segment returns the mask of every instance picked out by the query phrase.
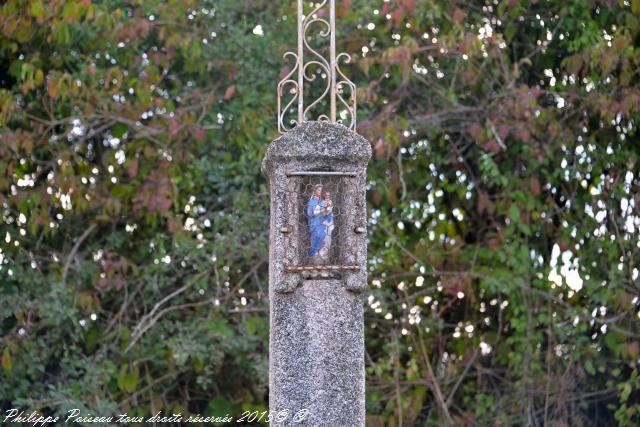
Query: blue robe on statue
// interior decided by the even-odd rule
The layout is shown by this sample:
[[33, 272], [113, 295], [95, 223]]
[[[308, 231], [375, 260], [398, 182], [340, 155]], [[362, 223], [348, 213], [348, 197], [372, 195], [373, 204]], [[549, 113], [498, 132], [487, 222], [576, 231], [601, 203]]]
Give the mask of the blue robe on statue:
[[313, 211], [318, 211], [317, 207], [321, 206], [322, 200], [311, 197], [309, 201], [306, 212], [307, 216], [309, 219], [309, 232], [311, 245], [310, 252], [310, 256], [313, 257], [317, 254], [324, 244], [326, 233], [326, 227], [323, 223], [324, 216], [322, 211], [317, 213]]

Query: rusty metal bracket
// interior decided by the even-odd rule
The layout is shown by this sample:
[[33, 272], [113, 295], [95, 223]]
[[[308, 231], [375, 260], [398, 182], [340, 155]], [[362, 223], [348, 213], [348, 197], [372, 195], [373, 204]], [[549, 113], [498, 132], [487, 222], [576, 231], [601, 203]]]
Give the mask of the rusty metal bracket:
[[342, 270], [359, 271], [360, 267], [357, 265], [310, 265], [298, 266], [284, 265], [284, 272], [292, 272], [315, 271], [337, 271]]

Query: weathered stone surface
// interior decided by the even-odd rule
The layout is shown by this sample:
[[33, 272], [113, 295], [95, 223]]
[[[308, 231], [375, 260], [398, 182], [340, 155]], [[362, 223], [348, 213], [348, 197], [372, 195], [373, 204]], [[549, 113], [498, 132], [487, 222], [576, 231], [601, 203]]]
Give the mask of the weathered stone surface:
[[272, 171], [283, 162], [288, 166], [292, 168], [314, 169], [319, 167], [324, 168], [330, 167], [336, 170], [358, 167], [364, 169], [371, 156], [371, 145], [366, 139], [342, 125], [336, 123], [321, 121], [309, 121], [301, 124], [272, 142], [269, 146], [262, 164], [262, 171], [265, 176], [270, 176]]
[[[262, 164], [263, 173], [269, 178], [271, 198], [269, 281], [270, 285], [270, 409], [273, 414], [287, 409], [291, 415], [282, 421], [272, 421], [271, 426], [364, 426], [364, 367], [363, 292], [367, 285], [366, 264], [367, 252], [365, 188], [366, 166], [371, 156], [371, 146], [365, 139], [340, 124], [325, 122], [305, 122], [271, 143]], [[358, 266], [359, 270], [325, 274], [325, 278], [314, 272], [286, 272], [284, 266], [300, 264], [301, 232], [299, 222], [291, 219], [300, 211], [299, 201], [291, 197], [299, 184], [286, 174], [296, 171], [326, 171], [350, 173], [347, 192], [341, 207], [341, 225], [347, 232], [340, 236], [340, 248], [345, 263]], [[309, 410], [303, 422], [295, 422], [293, 417], [299, 410]]]
[[[327, 426], [353, 426], [364, 425], [364, 354], [363, 303], [361, 295], [348, 291], [336, 280], [305, 280], [296, 292], [280, 295], [271, 301], [272, 307], [271, 328], [272, 332], [270, 350], [270, 410], [277, 411], [288, 409], [292, 415], [280, 425]], [[293, 415], [304, 408], [310, 412], [302, 424], [293, 422]]]

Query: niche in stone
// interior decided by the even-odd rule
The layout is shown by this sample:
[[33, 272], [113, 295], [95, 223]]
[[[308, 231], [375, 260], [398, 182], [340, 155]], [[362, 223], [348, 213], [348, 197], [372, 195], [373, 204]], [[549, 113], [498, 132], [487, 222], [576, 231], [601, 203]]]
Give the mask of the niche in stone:
[[286, 272], [307, 272], [315, 276], [334, 277], [344, 270], [358, 271], [359, 267], [355, 263], [355, 255], [349, 248], [347, 230], [351, 227], [352, 231], [354, 204], [355, 174], [347, 172], [321, 171], [288, 172], [287, 177], [288, 181], [285, 205], [288, 211], [287, 228], [292, 234], [288, 241], [297, 253], [285, 267]]

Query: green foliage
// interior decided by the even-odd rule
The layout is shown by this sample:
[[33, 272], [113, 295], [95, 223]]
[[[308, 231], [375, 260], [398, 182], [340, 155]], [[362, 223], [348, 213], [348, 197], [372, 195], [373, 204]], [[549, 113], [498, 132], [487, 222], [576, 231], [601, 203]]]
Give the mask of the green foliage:
[[[250, 89], [235, 83], [241, 43], [233, 48], [226, 42], [234, 36], [226, 23], [236, 6], [217, 2], [32, 2], [14, 1], [3, 4], [0, 14], [3, 31], [0, 54], [3, 89], [1, 106], [2, 172], [0, 179], [4, 209], [2, 259], [2, 376], [0, 398], [3, 407], [21, 406], [59, 414], [72, 407], [96, 413], [152, 414], [174, 410], [202, 412], [225, 401], [260, 405], [264, 403], [267, 382], [265, 305], [267, 202], [264, 181], [254, 172], [265, 146], [257, 126], [227, 138], [245, 107], [233, 98]], [[233, 28], [247, 42], [254, 39], [247, 24]]]
[[[371, 141], [375, 155], [369, 169], [370, 288], [367, 298], [367, 409], [371, 426], [428, 425], [636, 425], [640, 422], [638, 362], [640, 356], [639, 279], [639, 151], [636, 125], [640, 116], [639, 2], [610, 0], [390, 1], [344, 0], [338, 3], [339, 49], [356, 54], [348, 72], [359, 88], [359, 131]], [[224, 416], [267, 407], [267, 302], [268, 188], [258, 169], [267, 143], [275, 137], [275, 85], [283, 70], [282, 52], [295, 46], [294, 2], [210, 0], [72, 1], [9, 0], [0, 5], [0, 194], [3, 216], [0, 231], [0, 399], [3, 409], [17, 406], [58, 415], [77, 407], [84, 413], [144, 415], [176, 412]], [[264, 36], [252, 32], [257, 25], [263, 26]]]

